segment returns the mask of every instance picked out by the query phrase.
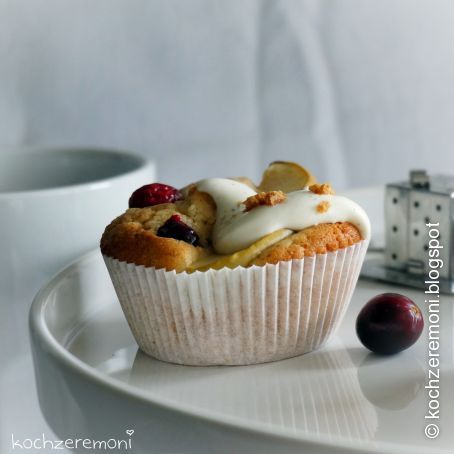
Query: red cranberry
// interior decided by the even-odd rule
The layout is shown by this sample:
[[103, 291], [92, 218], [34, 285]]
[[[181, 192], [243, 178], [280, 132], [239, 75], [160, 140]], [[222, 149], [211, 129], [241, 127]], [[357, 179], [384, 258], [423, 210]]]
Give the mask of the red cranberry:
[[378, 354], [384, 355], [388, 355], [397, 353], [408, 348], [415, 343], [420, 336], [424, 325], [423, 317], [420, 309], [414, 302], [405, 296], [393, 293], [384, 293], [373, 298], [363, 307], [358, 316], [356, 322], [356, 331], [359, 338], [365, 347]]
[[199, 237], [195, 231], [181, 220], [181, 217], [178, 215], [173, 215], [157, 230], [157, 236], [171, 238], [184, 241], [192, 245], [197, 246], [199, 242]]
[[145, 185], [133, 192], [129, 200], [129, 208], [141, 208], [166, 203], [172, 203], [181, 199], [183, 195], [175, 188], [168, 185], [157, 183], [152, 183], [154, 184]]

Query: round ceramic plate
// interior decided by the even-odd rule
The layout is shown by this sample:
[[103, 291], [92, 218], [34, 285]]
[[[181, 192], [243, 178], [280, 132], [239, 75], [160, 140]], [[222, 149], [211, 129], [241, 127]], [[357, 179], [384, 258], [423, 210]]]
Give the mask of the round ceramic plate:
[[[36, 377], [41, 408], [43, 413], [59, 440], [87, 438], [92, 441], [114, 440], [126, 443], [132, 453], [230, 453], [234, 452], [287, 453], [444, 453], [452, 452], [454, 434], [450, 429], [454, 421], [453, 322], [453, 298], [443, 297], [439, 315], [441, 326], [439, 357], [442, 363], [440, 386], [440, 419], [425, 419], [428, 412], [428, 322], [420, 341], [410, 349], [394, 357], [377, 357], [362, 347], [356, 337], [354, 327], [355, 318], [362, 305], [375, 294], [387, 291], [401, 292], [416, 300], [429, 321], [423, 292], [363, 281], [359, 282], [345, 318], [335, 338], [321, 350], [298, 357], [273, 363], [239, 367], [192, 367], [168, 364], [153, 359], [139, 352], [122, 313], [100, 253], [93, 252], [71, 265], [54, 278], [37, 296], [32, 307], [30, 320]], [[437, 423], [441, 433], [434, 439], [427, 438], [424, 427], [429, 423]]]

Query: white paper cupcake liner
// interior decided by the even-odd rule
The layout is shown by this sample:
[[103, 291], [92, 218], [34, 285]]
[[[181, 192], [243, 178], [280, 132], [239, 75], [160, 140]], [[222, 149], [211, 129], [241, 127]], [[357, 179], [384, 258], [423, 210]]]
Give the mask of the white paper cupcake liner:
[[368, 241], [361, 241], [355, 245], [332, 252], [302, 259], [245, 268], [225, 269], [190, 273], [179, 273], [130, 264], [104, 256], [105, 261], [127, 321], [141, 350], [158, 359], [169, 362], [190, 365], [241, 365], [268, 362], [295, 356], [317, 349], [331, 337], [342, 319], [354, 289], [367, 248]]

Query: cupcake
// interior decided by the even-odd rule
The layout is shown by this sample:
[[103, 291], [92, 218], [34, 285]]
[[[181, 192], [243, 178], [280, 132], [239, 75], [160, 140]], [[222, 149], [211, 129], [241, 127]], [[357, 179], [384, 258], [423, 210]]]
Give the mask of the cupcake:
[[268, 362], [295, 356], [318, 349], [332, 336], [343, 317], [356, 283], [370, 237], [370, 223], [364, 210], [354, 202], [344, 197], [336, 195], [329, 184], [317, 184], [310, 172], [295, 163], [275, 162], [269, 166], [257, 188], [248, 178], [210, 178], [191, 184], [180, 190], [164, 184], [154, 183], [140, 188], [132, 194], [127, 211], [107, 226], [101, 240], [101, 250], [127, 321], [141, 350], [152, 357], [168, 362], [190, 365], [241, 365]]

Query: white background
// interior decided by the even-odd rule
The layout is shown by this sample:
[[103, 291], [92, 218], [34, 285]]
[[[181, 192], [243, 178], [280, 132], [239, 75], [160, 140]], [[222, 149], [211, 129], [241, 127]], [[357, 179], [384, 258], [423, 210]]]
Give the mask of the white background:
[[323, 180], [330, 180], [339, 188], [366, 185], [404, 178], [410, 167], [424, 167], [434, 171], [452, 171], [454, 134], [454, 3], [449, 0], [179, 0], [115, 0], [42, 1], [0, 0], [0, 145], [94, 145], [126, 148], [147, 154], [158, 161], [160, 180], [180, 186], [199, 177], [247, 174], [257, 177], [268, 160], [294, 159], [308, 166]]

